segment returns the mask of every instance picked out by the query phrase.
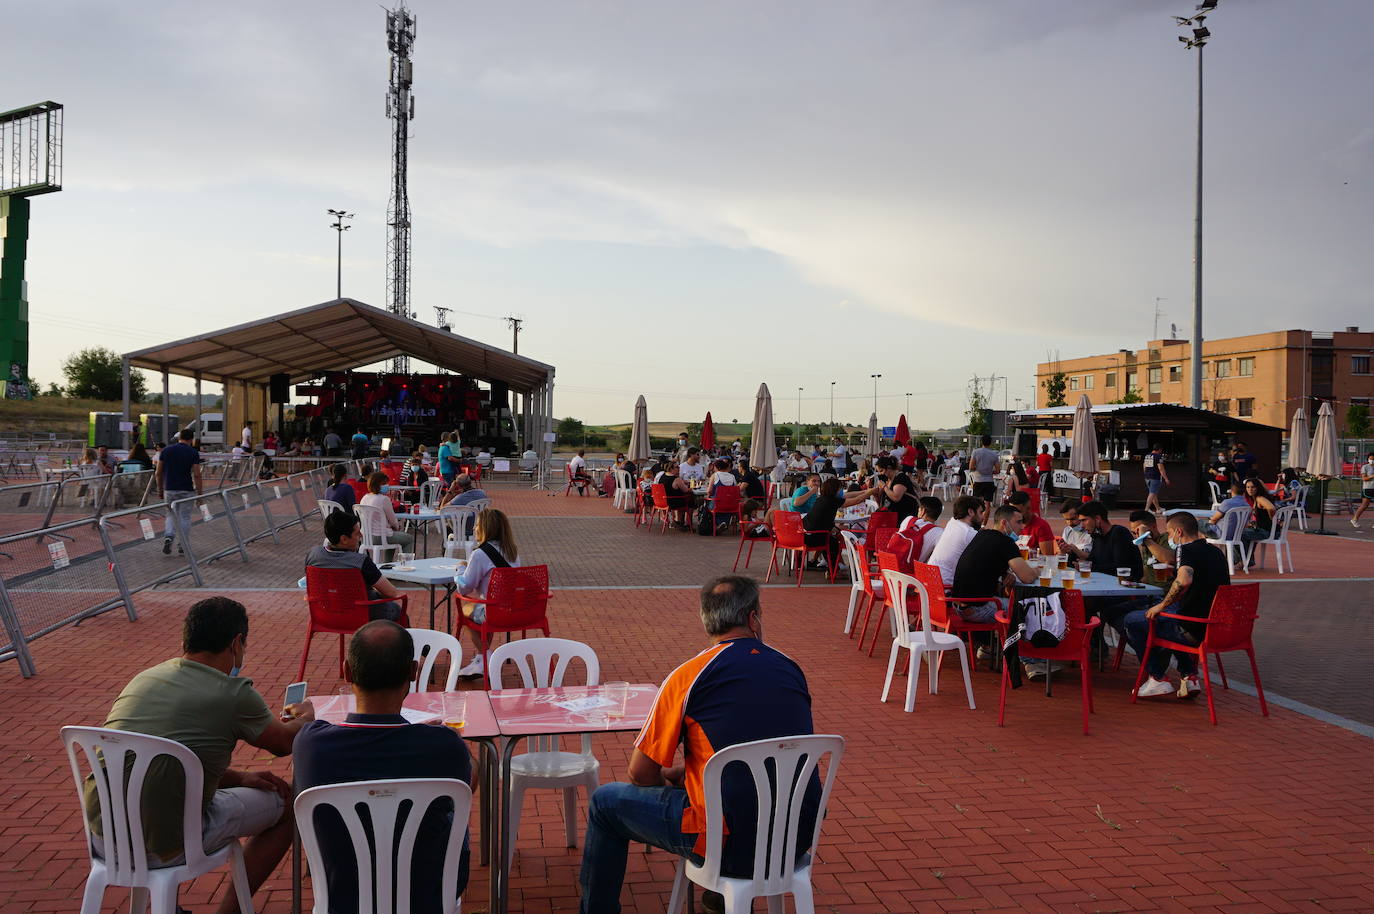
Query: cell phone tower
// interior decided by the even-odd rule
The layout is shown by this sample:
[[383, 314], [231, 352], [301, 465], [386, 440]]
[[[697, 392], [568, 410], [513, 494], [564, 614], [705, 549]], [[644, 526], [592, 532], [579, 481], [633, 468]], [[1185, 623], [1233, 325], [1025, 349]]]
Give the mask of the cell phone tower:
[[[387, 305], [392, 313], [408, 318], [412, 316], [410, 305], [411, 235], [411, 217], [407, 187], [409, 123], [414, 118], [413, 73], [411, 54], [416, 34], [416, 17], [401, 4], [386, 13], [388, 46], [390, 53], [390, 76], [386, 107], [387, 117], [391, 119], [393, 147], [391, 186], [387, 215], [389, 230], [387, 248]], [[409, 359], [405, 355], [392, 359], [391, 372], [409, 374]]]

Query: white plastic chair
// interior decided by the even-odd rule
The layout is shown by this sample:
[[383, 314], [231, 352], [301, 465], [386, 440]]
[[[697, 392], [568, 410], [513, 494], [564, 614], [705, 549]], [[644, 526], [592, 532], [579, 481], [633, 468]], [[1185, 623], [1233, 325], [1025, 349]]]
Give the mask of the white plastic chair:
[[933, 497], [938, 497], [946, 501], [950, 500], [957, 488], [954, 475], [947, 468], [942, 468], [939, 479], [931, 484], [930, 493]]
[[1219, 510], [1220, 503], [1223, 500], [1220, 486], [1216, 481], [1210, 480], [1207, 483], [1212, 495], [1212, 506], [1213, 510]]
[[[912, 712], [915, 704], [916, 686], [923, 654], [955, 651], [960, 658], [969, 709], [976, 709], [971, 683], [968, 654], [964, 642], [959, 636], [935, 630], [931, 623], [928, 597], [919, 581], [912, 576], [893, 571], [884, 571], [883, 576], [890, 607], [890, 620], [893, 637], [886, 677], [881, 700], [887, 702], [899, 654], [902, 649], [910, 651], [905, 711]], [[921, 611], [921, 629], [912, 631], [908, 622], [907, 602], [910, 587], [917, 590]], [[930, 695], [938, 693], [938, 664], [932, 659], [927, 662]]]
[[[176, 914], [178, 887], [228, 863], [241, 912], [253, 914], [252, 899], [241, 846], [236, 838], [207, 854], [202, 846], [202, 821], [203, 769], [200, 761], [190, 749], [176, 741], [148, 735], [97, 727], [65, 726], [61, 730], [80, 802], [84, 805], [85, 779], [80, 758], [86, 759], [84, 768], [93, 774], [99, 804], [103, 835], [95, 835], [86, 821], [85, 840], [90, 858], [90, 869], [82, 901], [81, 914], [100, 914], [106, 886], [128, 887], [134, 891], [130, 910], [141, 911], [150, 897], [153, 914]], [[139, 812], [150, 762], [161, 755], [170, 757], [182, 766], [184, 779], [183, 830], [184, 864], [161, 868], [149, 868], [142, 820]], [[100, 857], [90, 851], [91, 845], [100, 848]], [[110, 776], [111, 772], [122, 774], [128, 769], [128, 777]]]
[[445, 652], [449, 653], [449, 666], [446, 680], [442, 690], [446, 692], [455, 690], [461, 663], [462, 648], [459, 640], [446, 632], [412, 628], [408, 630], [412, 638], [415, 652], [414, 660], [421, 662], [417, 678], [410, 686], [409, 692], [425, 691], [425, 685], [429, 682], [439, 656]]
[[1296, 519], [1300, 530], [1307, 531], [1307, 521], [1306, 504], [1311, 485], [1301, 484], [1293, 487], [1293, 505], [1297, 507]]
[[[867, 575], [871, 576], [856, 535], [849, 531], [840, 531], [845, 559], [851, 579], [851, 590], [843, 633], [850, 634], [855, 620], [859, 599], [867, 594], [862, 576]], [[874, 579], [871, 584], [876, 598], [881, 599], [883, 584], [880, 579]]]
[[362, 538], [359, 550], [369, 552], [374, 563], [381, 564], [384, 560], [383, 554], [388, 551], [399, 554], [401, 546], [387, 542], [390, 529], [380, 508], [359, 504], [353, 506], [353, 512], [360, 518]]
[[[599, 762], [593, 754], [591, 735], [582, 735], [580, 752], [563, 752], [558, 736], [539, 736], [528, 738], [532, 751], [513, 756], [510, 761], [511, 779], [508, 827], [508, 871], [514, 852], [524, 792], [528, 789], [562, 789], [564, 794], [564, 812], [567, 847], [576, 847], [576, 787], [583, 786], [591, 794], [599, 785]], [[490, 654], [489, 669], [490, 681], [499, 686], [503, 664], [510, 661], [518, 668], [523, 688], [542, 688], [562, 686], [571, 661], [581, 659], [586, 666], [586, 685], [599, 685], [599, 661], [593, 649], [584, 643], [560, 638], [527, 638], [503, 644]]]
[[[689, 890], [688, 881], [723, 895], [725, 914], [749, 914], [754, 898], [766, 897], [769, 912], [782, 914], [785, 894], [792, 894], [797, 914], [814, 914], [811, 871], [823, 821], [844, 748], [844, 737], [834, 735], [805, 735], [737, 744], [715, 752], [704, 767], [704, 813], [706, 821], [706, 855], [701, 866], [680, 857], [668, 914], [681, 914]], [[731, 765], [747, 765], [757, 792], [757, 811], [752, 879], [721, 876], [724, 821], [721, 782], [724, 771]], [[798, 835], [804, 796], [822, 759], [827, 759], [814, 831], [808, 835]]]
[[440, 492], [445, 484], [440, 476], [427, 479], [419, 491], [419, 498], [421, 506], [425, 508], [434, 508], [440, 500]]
[[470, 559], [476, 547], [474, 541], [469, 538], [468, 529], [474, 525], [479, 510], [475, 504], [454, 505], [450, 503], [440, 510], [440, 519], [445, 547], [444, 555], [448, 558], [457, 558], [460, 548], [464, 558]]
[[[411, 872], [417, 834], [425, 812], [436, 802], [447, 798], [453, 805], [452, 823], [442, 857], [441, 894], [443, 914], [455, 914], [461, 908], [457, 893], [458, 866], [471, 808], [471, 787], [457, 779], [426, 779], [376, 780], [319, 786], [302, 791], [295, 800], [296, 822], [313, 878], [313, 914], [329, 914], [329, 895], [324, 859], [314, 814], [319, 807], [334, 808], [340, 817], [353, 848], [354, 861], [338, 861], [344, 865], [356, 865], [358, 894], [356, 900], [358, 914], [410, 914]], [[397, 823], [402, 809], [407, 809], [403, 826]], [[358, 809], [367, 808], [366, 827]], [[435, 874], [427, 873], [424, 878], [432, 880]]]
[[1219, 537], [1206, 539], [1209, 543], [1223, 547], [1227, 560], [1229, 573], [1235, 574], [1235, 565], [1233, 559], [1233, 553], [1239, 557], [1241, 567], [1248, 573], [1248, 564], [1250, 544], [1243, 540], [1243, 533], [1249, 522], [1252, 509], [1248, 506], [1228, 508], [1217, 526]]
[[330, 514], [336, 511], [343, 511], [345, 510], [341, 504], [335, 501], [321, 498], [316, 500], [322, 523]]
[[616, 482], [616, 487], [613, 499], [613, 507], [623, 509], [634, 508], [634, 487], [633, 482], [628, 471], [617, 469], [613, 471]]
[[1287, 556], [1288, 572], [1295, 571], [1288, 536], [1289, 530], [1296, 519], [1302, 515], [1303, 508], [1296, 506], [1287, 506], [1276, 510], [1272, 519], [1272, 524], [1269, 537], [1263, 540], [1254, 541], [1249, 544], [1250, 548], [1256, 552], [1256, 567], [1264, 568], [1265, 547], [1274, 546], [1278, 573], [1283, 575], [1285, 552]]

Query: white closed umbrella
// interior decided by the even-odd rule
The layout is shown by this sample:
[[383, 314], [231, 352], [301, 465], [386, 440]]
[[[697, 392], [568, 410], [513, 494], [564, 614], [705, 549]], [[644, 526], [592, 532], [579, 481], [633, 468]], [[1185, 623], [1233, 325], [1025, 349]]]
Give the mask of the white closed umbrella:
[[870, 459], [875, 459], [881, 449], [881, 444], [879, 436], [878, 421], [875, 413], [872, 413], [868, 425], [866, 447], [868, 455]]
[[1072, 445], [1068, 469], [1078, 475], [1095, 476], [1099, 468], [1097, 436], [1091, 413], [1092, 405], [1087, 395], [1083, 393], [1075, 410], [1072, 433]]
[[777, 465], [778, 461], [773, 418], [773, 411], [770, 393], [766, 383], [761, 383], [756, 396], [756, 404], [752, 422], [750, 456], [750, 466], [760, 470], [768, 470]]
[[1310, 450], [1310, 436], [1309, 425], [1304, 409], [1300, 406], [1294, 413], [1290, 430], [1289, 452], [1287, 466], [1296, 469], [1304, 469], [1308, 465]]
[[652, 458], [651, 452], [647, 416], [647, 406], [644, 396], [640, 395], [636, 401], [629, 449], [627, 457], [638, 466]]
[[1306, 467], [1307, 471], [1318, 478], [1321, 523], [1320, 528], [1310, 533], [1333, 535], [1335, 531], [1327, 531], [1324, 524], [1327, 491], [1330, 479], [1340, 477], [1342, 467], [1337, 448], [1333, 409], [1329, 402], [1323, 402], [1319, 410], [1316, 427]]

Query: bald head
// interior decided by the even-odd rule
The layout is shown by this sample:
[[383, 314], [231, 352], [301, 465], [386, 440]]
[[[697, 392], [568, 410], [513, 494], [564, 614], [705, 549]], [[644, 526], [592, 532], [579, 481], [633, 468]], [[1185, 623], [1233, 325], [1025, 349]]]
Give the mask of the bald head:
[[362, 693], [384, 692], [408, 688], [414, 674], [414, 647], [412, 637], [406, 629], [394, 622], [386, 620], [374, 620], [360, 627], [349, 642], [346, 661], [355, 691]]
[[472, 480], [470, 475], [466, 473], [460, 473], [456, 478], [455, 482], [461, 490], [469, 490], [472, 486]]

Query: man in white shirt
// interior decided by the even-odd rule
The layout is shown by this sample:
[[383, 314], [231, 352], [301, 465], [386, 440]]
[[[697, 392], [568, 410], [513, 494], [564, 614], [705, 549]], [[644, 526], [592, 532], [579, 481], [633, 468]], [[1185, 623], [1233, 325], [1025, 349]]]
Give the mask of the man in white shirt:
[[976, 496], [960, 495], [953, 503], [951, 517], [927, 561], [939, 567], [943, 583], [947, 589], [953, 585], [954, 573], [959, 560], [968, 544], [978, 532], [986, 516], [987, 504]]
[[1083, 527], [1081, 521], [1078, 510], [1078, 504], [1067, 499], [1061, 506], [1061, 515], [1065, 523], [1061, 537], [1067, 544], [1074, 547], [1083, 555], [1090, 555], [1092, 548], [1092, 534]]
[[902, 521], [898, 530], [909, 539], [920, 543], [920, 553], [909, 557], [911, 561], [929, 563], [936, 547], [944, 533], [944, 529], [935, 524], [943, 511], [943, 504], [939, 498], [924, 496], [919, 499], [920, 509], [918, 515], [911, 516]]
[[252, 445], [252, 428], [253, 422], [248, 419], [241, 431], [241, 439], [240, 444], [245, 451], [251, 453]]
[[893, 457], [900, 464], [906, 451], [905, 447], [897, 443], [889, 452], [889, 456]]
[[587, 488], [594, 483], [587, 473], [587, 467], [583, 449], [578, 449], [574, 457], [569, 461], [568, 465], [571, 484], [576, 488], [579, 496], [585, 496]]
[[679, 477], [687, 482], [702, 481], [706, 479], [705, 467], [701, 465], [699, 449], [693, 447], [688, 449], [686, 460], [679, 467]]
[[834, 469], [841, 474], [845, 473], [848, 469], [848, 450], [842, 442], [837, 442], [832, 451], [831, 461]]

